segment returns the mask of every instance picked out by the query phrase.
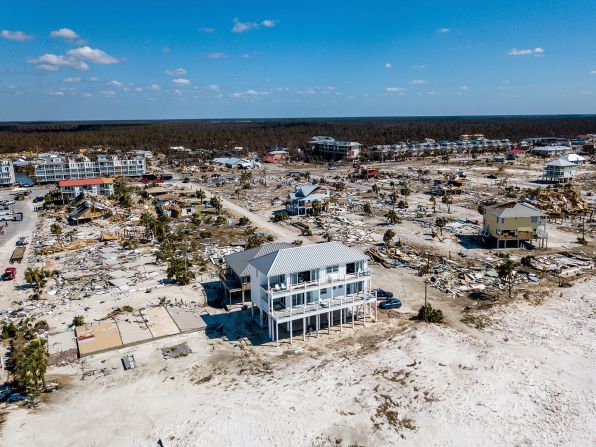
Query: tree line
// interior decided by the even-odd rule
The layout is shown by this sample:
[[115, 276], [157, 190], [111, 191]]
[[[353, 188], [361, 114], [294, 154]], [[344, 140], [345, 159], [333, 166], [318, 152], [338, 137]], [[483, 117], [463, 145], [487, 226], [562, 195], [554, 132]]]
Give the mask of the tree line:
[[86, 147], [101, 146], [128, 150], [137, 149], [160, 150], [173, 146], [218, 150], [239, 146], [262, 152], [281, 146], [293, 149], [308, 147], [308, 140], [315, 135], [329, 135], [340, 139], [357, 141], [365, 145], [394, 143], [398, 141], [417, 140], [428, 138], [454, 140], [461, 134], [480, 133], [491, 139], [509, 138], [514, 141], [533, 136], [554, 136], [572, 138], [579, 134], [596, 132], [596, 115], [569, 115], [565, 116], [504, 116], [482, 117], [424, 117], [376, 118], [312, 119], [245, 120], [132, 121], [123, 122], [0, 123], [0, 153], [28, 150], [39, 151], [59, 150], [68, 151]]

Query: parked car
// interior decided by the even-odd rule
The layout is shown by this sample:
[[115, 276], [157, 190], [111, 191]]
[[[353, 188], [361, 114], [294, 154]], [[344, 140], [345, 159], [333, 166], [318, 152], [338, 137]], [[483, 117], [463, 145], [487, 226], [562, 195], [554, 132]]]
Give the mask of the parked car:
[[396, 298], [393, 298], [380, 302], [378, 307], [381, 309], [396, 309], [400, 308], [402, 304], [400, 300]]
[[26, 196], [29, 196], [32, 192], [31, 190], [27, 190], [22, 193]]
[[389, 299], [393, 298], [393, 294], [392, 292], [381, 289], [377, 289], [375, 290], [377, 298], [382, 298]]
[[33, 203], [38, 203], [44, 201], [44, 196], [38, 196], [33, 199]]
[[17, 246], [21, 246], [26, 245], [29, 243], [28, 238], [27, 236], [20, 236], [16, 243]]
[[16, 203], [15, 200], [10, 199], [6, 200], [0, 201], [0, 205], [11, 205]]

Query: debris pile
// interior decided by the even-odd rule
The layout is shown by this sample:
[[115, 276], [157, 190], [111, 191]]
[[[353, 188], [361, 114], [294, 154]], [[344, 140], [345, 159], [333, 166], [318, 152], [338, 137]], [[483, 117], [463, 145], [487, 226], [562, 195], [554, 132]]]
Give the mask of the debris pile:
[[561, 189], [543, 189], [535, 196], [534, 200], [529, 200], [528, 202], [542, 210], [549, 216], [572, 215], [582, 214], [589, 210], [589, 204], [583, 198], [579, 192], [570, 187], [566, 187]]

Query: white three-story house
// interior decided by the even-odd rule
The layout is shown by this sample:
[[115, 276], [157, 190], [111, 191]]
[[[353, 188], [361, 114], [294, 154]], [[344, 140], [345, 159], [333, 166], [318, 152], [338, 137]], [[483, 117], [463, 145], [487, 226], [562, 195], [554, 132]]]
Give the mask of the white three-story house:
[[[354, 319], [371, 319], [376, 298], [371, 292], [371, 275], [368, 265], [368, 256], [336, 241], [318, 244], [283, 248], [252, 260], [249, 264], [253, 316], [257, 317], [261, 327], [268, 326], [270, 339], [278, 341], [280, 328], [288, 334], [291, 342], [294, 332], [298, 331], [305, 339], [307, 331], [318, 331], [324, 327], [329, 330], [334, 325], [354, 324]], [[258, 316], [254, 315], [256, 309]]]

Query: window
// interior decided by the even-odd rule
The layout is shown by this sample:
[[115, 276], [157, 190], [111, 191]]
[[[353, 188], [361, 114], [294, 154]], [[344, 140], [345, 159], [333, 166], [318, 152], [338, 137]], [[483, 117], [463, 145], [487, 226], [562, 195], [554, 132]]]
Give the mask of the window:
[[338, 272], [339, 268], [339, 266], [337, 265], [332, 265], [334, 266], [329, 266], [326, 268], [326, 272], [329, 274], [330, 273], [334, 273]]
[[537, 216], [532, 216], [531, 218], [531, 222], [533, 223], [537, 223], [539, 221], [539, 217]]

